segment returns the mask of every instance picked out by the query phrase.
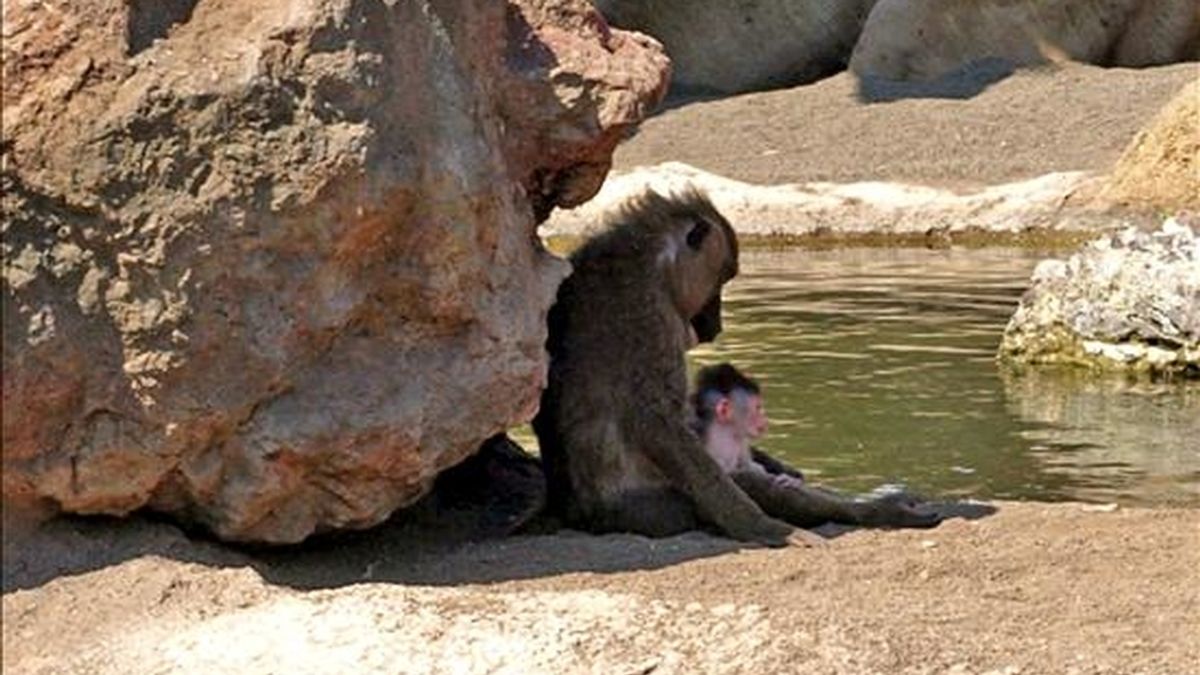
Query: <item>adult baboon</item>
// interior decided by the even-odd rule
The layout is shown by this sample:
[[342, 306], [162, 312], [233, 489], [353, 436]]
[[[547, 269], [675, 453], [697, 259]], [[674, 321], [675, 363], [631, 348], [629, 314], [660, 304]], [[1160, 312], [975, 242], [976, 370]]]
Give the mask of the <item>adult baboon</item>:
[[569, 525], [597, 532], [624, 531], [660, 537], [708, 525], [735, 539], [784, 546], [795, 528], [766, 514], [715, 464], [688, 423], [687, 377], [684, 353], [698, 341], [712, 340], [721, 329], [720, 300], [721, 287], [737, 274], [738, 245], [732, 228], [703, 194], [692, 189], [668, 198], [650, 191], [628, 204], [606, 230], [588, 241], [570, 257], [575, 270], [561, 287], [549, 317], [549, 378], [534, 425], [547, 474], [549, 507]]
[[751, 443], [766, 431], [768, 422], [759, 385], [727, 362], [699, 369], [692, 399], [698, 434], [703, 440], [706, 450], [748, 495], [768, 514], [800, 527], [813, 527], [827, 522], [878, 527], [903, 527], [926, 528], [936, 526], [943, 518], [905, 493], [895, 493], [869, 499], [857, 499], [808, 483], [800, 472], [753, 447]]

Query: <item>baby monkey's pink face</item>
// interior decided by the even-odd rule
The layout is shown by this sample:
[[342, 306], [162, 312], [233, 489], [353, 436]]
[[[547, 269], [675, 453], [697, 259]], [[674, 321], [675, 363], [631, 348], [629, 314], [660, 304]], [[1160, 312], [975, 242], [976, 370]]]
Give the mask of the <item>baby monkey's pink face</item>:
[[747, 438], [752, 440], [761, 437], [768, 429], [768, 420], [764, 403], [761, 395], [749, 394], [735, 396], [736, 403], [735, 408], [738, 412], [740, 430]]
[[719, 401], [716, 407], [717, 421], [722, 424], [732, 426], [737, 436], [747, 440], [755, 440], [762, 436], [768, 428], [768, 420], [763, 399], [761, 395], [742, 390], [735, 390], [732, 394]]

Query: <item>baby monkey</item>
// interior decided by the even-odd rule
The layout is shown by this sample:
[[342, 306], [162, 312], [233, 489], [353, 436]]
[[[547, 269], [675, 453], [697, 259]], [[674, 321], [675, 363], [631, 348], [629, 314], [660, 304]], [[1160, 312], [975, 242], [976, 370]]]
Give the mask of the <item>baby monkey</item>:
[[768, 421], [760, 388], [756, 382], [727, 363], [702, 368], [697, 374], [692, 400], [697, 434], [702, 438], [707, 451], [724, 471], [768, 514], [800, 527], [813, 527], [827, 522], [880, 527], [934, 527], [942, 520], [941, 516], [928, 510], [910, 496], [902, 493], [865, 500], [852, 498], [830, 490], [810, 485], [801, 472], [755, 448], [750, 444], [766, 432]]
[[804, 484], [804, 475], [799, 471], [775, 459], [750, 445], [767, 431], [769, 424], [760, 388], [757, 382], [746, 376], [728, 363], [702, 368], [697, 375], [695, 389], [692, 400], [697, 432], [702, 438], [707, 451], [727, 474], [748, 471], [769, 476], [780, 486], [793, 487]]

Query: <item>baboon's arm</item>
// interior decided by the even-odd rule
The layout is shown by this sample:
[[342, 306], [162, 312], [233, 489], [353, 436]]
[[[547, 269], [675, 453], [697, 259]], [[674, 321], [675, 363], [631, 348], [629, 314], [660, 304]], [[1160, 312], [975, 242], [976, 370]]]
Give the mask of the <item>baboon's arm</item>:
[[829, 522], [856, 524], [861, 522], [866, 514], [864, 505], [849, 498], [819, 487], [806, 485], [781, 485], [768, 474], [747, 470], [731, 473], [732, 480], [766, 513], [799, 527], [813, 527]]
[[755, 447], [751, 447], [751, 460], [761, 466], [767, 473], [775, 475], [786, 475], [803, 480], [804, 476], [802, 472], [779, 460], [771, 456], [765, 452]]
[[902, 492], [864, 501], [845, 496], [835, 491], [804, 483], [781, 484], [771, 476], [760, 472], [743, 470], [732, 474], [732, 480], [768, 514], [802, 528], [814, 527], [827, 522], [867, 526], [925, 528], [936, 527], [944, 518], [937, 510]]
[[745, 493], [733, 481], [704, 450], [698, 437], [686, 427], [682, 420], [643, 419], [642, 428], [650, 431], [650, 437], [645, 439], [645, 452], [650, 459], [678, 488], [692, 499], [701, 517], [732, 538], [775, 546], [785, 546], [793, 528], [786, 523], [770, 517]]

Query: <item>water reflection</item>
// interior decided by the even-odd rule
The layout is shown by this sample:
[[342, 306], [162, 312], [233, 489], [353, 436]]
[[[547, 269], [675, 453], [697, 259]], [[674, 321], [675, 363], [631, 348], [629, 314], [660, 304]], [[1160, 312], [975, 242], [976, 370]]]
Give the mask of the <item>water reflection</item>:
[[763, 446], [797, 464], [823, 482], [860, 491], [885, 481], [900, 481], [930, 494], [1045, 500], [1074, 499], [1150, 503], [1200, 503], [1200, 384], [1135, 385], [1042, 371], [1019, 378], [999, 369], [993, 358], [999, 336], [1041, 254], [1022, 250], [853, 249], [836, 251], [746, 251], [742, 258], [742, 273], [727, 289], [725, 331], [717, 343], [694, 351], [694, 364], [730, 360], [762, 381], [773, 425]]
[[1038, 371], [1017, 373], [1001, 372], [1011, 415], [1032, 425], [1021, 434], [1030, 444], [1030, 452], [1041, 461], [1046, 471], [1076, 476], [1075, 491], [1081, 498], [1104, 500], [1130, 492], [1147, 501], [1200, 504], [1200, 387], [1182, 387], [1176, 384], [1105, 378], [1081, 377], [1072, 372]]

